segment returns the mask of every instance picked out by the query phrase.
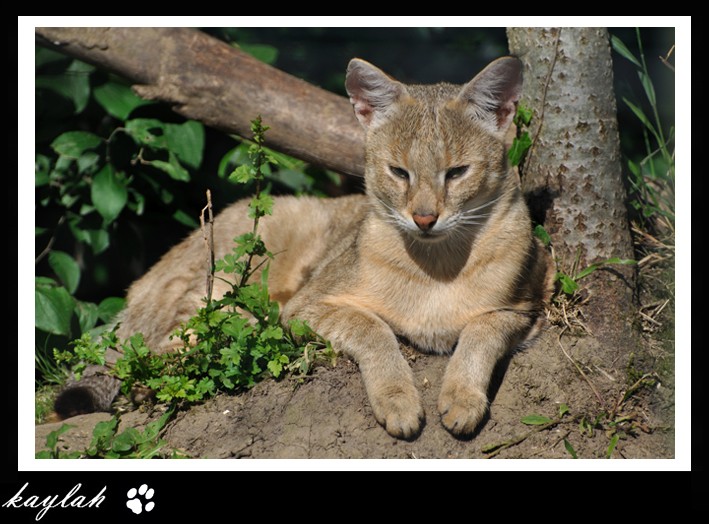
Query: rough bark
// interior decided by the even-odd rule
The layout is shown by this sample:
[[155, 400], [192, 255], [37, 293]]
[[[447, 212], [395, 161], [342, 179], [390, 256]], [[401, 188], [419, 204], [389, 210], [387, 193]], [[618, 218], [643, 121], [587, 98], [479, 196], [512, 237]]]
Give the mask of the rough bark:
[[363, 132], [347, 99], [319, 88], [267, 65], [215, 38], [196, 30], [183, 28], [36, 28], [37, 42], [116, 73], [133, 82], [135, 91], [144, 98], [169, 102], [176, 112], [224, 131], [250, 137], [250, 120], [260, 113], [270, 129], [266, 143], [272, 148], [345, 174], [362, 175], [364, 168]]
[[[579, 256], [579, 268], [613, 257], [634, 258], [625, 204], [626, 194], [622, 181], [616, 108], [608, 32], [602, 28], [508, 28], [510, 52], [521, 58], [525, 65], [522, 103], [534, 110], [530, 133], [533, 141], [522, 170], [522, 182], [535, 218], [543, 224], [552, 237], [555, 253], [563, 269], [569, 271], [575, 259]], [[591, 297], [584, 311], [595, 333], [600, 336], [626, 333], [633, 311], [634, 270], [626, 266], [613, 266], [607, 270], [597, 271], [583, 282]]]

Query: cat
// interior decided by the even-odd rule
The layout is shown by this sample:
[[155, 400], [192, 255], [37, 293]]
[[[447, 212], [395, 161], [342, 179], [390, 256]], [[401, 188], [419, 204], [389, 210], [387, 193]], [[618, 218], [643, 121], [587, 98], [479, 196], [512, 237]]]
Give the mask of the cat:
[[[522, 89], [522, 63], [515, 57], [503, 57], [491, 63], [467, 84], [404, 85], [364, 60], [354, 58], [348, 65], [345, 85], [356, 116], [366, 132], [366, 194], [332, 199], [280, 197], [275, 200], [273, 215], [262, 218], [259, 230], [270, 251], [277, 254], [270, 267], [269, 288], [273, 299], [281, 304], [282, 322], [302, 318], [336, 349], [357, 361], [375, 419], [395, 438], [414, 439], [421, 430], [425, 415], [412, 371], [399, 349], [399, 336], [421, 351], [450, 355], [437, 404], [443, 426], [456, 437], [473, 434], [488, 409], [488, 388], [496, 364], [533, 335], [550, 288], [550, 266], [545, 252], [532, 235], [530, 219], [517, 176], [509, 167], [503, 138], [511, 124]], [[169, 252], [130, 288], [118, 331], [121, 339], [141, 331], [148, 346], [159, 352], [175, 349], [168, 336], [202, 304], [204, 284], [204, 243], [198, 230]], [[246, 202], [240, 201], [223, 211], [214, 222], [215, 257], [222, 257], [230, 251], [235, 237], [250, 229]], [[80, 381], [69, 386], [56, 403], [66, 411], [82, 396], [87, 410], [110, 408], [109, 394], [95, 395]], [[214, 296], [222, 296], [229, 286], [216, 278]]]

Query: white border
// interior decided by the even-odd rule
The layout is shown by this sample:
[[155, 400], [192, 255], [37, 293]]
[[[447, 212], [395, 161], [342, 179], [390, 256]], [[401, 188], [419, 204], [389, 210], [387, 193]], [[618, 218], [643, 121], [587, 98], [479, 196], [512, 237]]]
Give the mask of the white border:
[[609, 470], [689, 470], [691, 455], [690, 415], [691, 411], [690, 339], [691, 325], [691, 199], [691, 156], [691, 17], [435, 17], [429, 17], [111, 17], [18, 17], [18, 204], [34, 199], [33, 167], [35, 107], [34, 102], [34, 27], [41, 26], [187, 26], [200, 27], [237, 25], [242, 27], [315, 26], [351, 27], [362, 26], [396, 26], [500, 27], [520, 25], [584, 26], [589, 25], [675, 27], [676, 49], [675, 57], [677, 94], [676, 99], [677, 172], [676, 199], [676, 420], [675, 459], [638, 460], [556, 460], [552, 459], [504, 460], [323, 460], [318, 459], [288, 460], [129, 460], [101, 461], [79, 460], [34, 460], [34, 395], [32, 346], [25, 341], [33, 331], [33, 243], [20, 241], [35, 237], [30, 222], [21, 214], [18, 218], [18, 338], [21, 342], [18, 349], [18, 470], [23, 471], [97, 471], [300, 470]]

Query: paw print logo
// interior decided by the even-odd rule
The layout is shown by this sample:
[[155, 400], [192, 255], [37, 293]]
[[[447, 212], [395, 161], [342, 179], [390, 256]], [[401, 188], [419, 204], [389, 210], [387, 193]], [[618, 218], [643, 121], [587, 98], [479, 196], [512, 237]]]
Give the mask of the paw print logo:
[[[144, 511], [148, 512], [152, 511], [155, 505], [155, 502], [149, 500], [154, 496], [154, 491], [152, 488], [148, 488], [147, 484], [143, 484], [137, 489], [132, 487], [127, 494], [128, 500], [125, 505], [135, 514], [140, 514]], [[140, 500], [144, 498], [145, 504]]]

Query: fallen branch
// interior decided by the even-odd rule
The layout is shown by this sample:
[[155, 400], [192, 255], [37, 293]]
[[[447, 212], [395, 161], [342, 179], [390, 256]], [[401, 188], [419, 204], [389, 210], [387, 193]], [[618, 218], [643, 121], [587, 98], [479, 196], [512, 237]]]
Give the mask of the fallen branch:
[[226, 43], [197, 30], [185, 28], [35, 28], [37, 43], [119, 74], [134, 84], [133, 89], [143, 98], [167, 102], [180, 114], [226, 132], [250, 137], [250, 119], [259, 112], [271, 128], [265, 145], [309, 162], [346, 174], [362, 176], [364, 169], [364, 134], [354, 115], [348, 100], [265, 64]]

